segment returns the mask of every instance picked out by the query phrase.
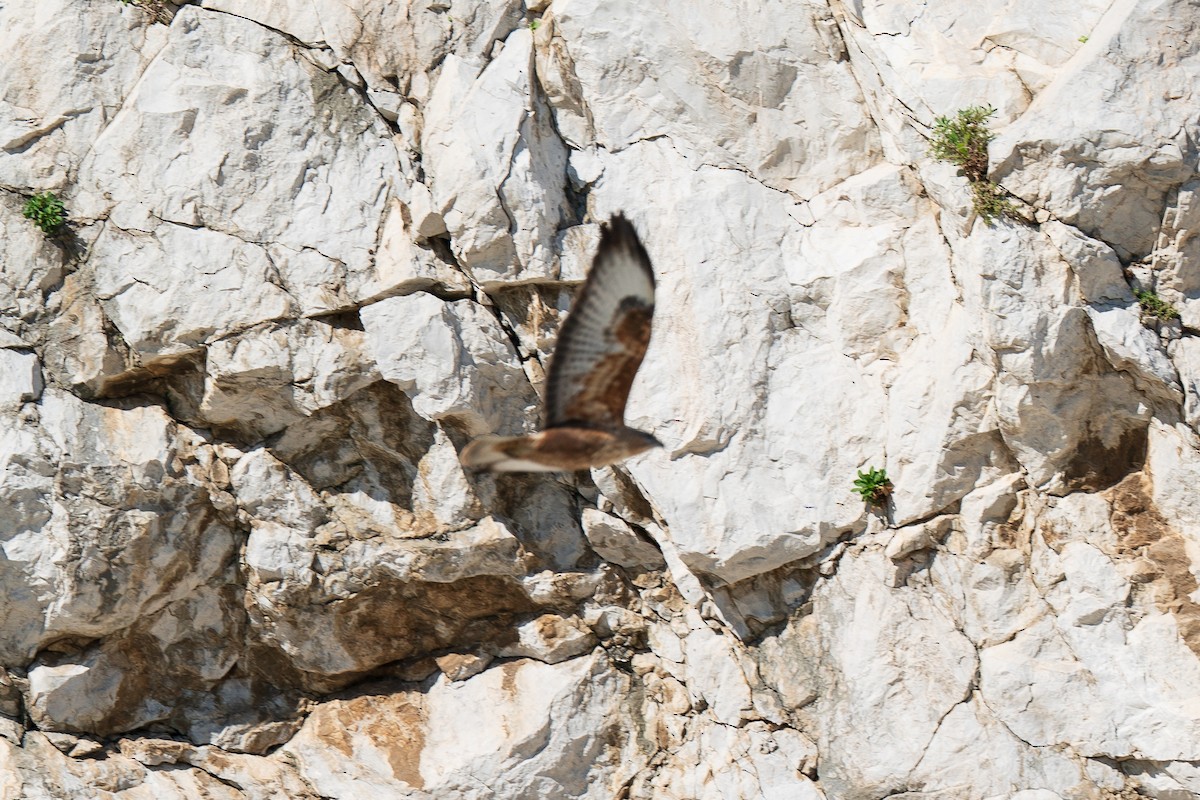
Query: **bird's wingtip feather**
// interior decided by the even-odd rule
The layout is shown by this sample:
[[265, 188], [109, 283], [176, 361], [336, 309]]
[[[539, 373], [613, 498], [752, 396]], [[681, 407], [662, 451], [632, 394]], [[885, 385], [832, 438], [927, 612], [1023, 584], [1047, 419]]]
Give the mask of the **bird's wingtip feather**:
[[613, 256], [622, 251], [632, 257], [632, 261], [640, 267], [640, 271], [653, 287], [656, 281], [648, 254], [632, 222], [621, 212], [616, 212], [601, 227], [601, 237], [594, 263], [600, 263], [608, 260]]

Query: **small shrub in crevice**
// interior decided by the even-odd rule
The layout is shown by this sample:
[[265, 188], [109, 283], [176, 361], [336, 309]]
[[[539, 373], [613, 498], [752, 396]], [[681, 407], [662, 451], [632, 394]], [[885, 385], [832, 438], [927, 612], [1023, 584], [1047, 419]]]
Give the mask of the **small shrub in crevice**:
[[973, 207], [987, 225], [991, 225], [995, 219], [1003, 216], [1016, 217], [1016, 208], [1001, 186], [990, 180], [986, 180], [971, 182], [973, 202]]
[[1173, 305], [1159, 297], [1156, 293], [1150, 290], [1135, 290], [1134, 294], [1144, 314], [1163, 321], [1168, 321], [1179, 317], [1179, 312]]
[[988, 145], [996, 136], [988, 129], [987, 122], [997, 111], [993, 106], [974, 106], [958, 110], [954, 117], [942, 116], [935, 120], [929, 151], [931, 156], [957, 165], [971, 184], [974, 208], [987, 225], [1002, 216], [1016, 216], [1016, 209], [1002, 188], [987, 177], [988, 157]]
[[961, 167], [968, 180], [975, 181], [986, 179], [987, 165], [987, 148], [994, 135], [987, 127], [987, 120], [997, 112], [994, 107], [973, 106], [959, 110], [954, 117], [941, 116], [936, 119], [930, 146], [930, 154], [937, 159], [947, 161]]
[[47, 237], [52, 237], [61, 233], [66, 220], [66, 211], [63, 203], [56, 195], [50, 192], [35, 195], [26, 202], [22, 211], [24, 217], [30, 219], [43, 233]]
[[893, 484], [888, 478], [885, 469], [876, 470], [872, 467], [865, 473], [860, 470], [856, 479], [853, 483], [853, 490], [860, 495], [864, 502], [874, 506], [884, 506], [893, 491]]

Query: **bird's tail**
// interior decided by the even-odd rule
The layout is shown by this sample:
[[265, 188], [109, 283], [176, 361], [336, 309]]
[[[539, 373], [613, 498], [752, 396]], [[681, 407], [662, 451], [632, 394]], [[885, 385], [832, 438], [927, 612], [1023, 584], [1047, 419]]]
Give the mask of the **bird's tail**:
[[479, 470], [487, 469], [509, 457], [504, 449], [505, 445], [521, 437], [483, 436], [473, 440], [461, 451], [460, 460], [463, 465], [469, 468]]
[[467, 445], [460, 454], [460, 460], [463, 465], [472, 469], [510, 472], [515, 471], [537, 471], [542, 472], [557, 471], [556, 469], [526, 458], [531, 449], [529, 436], [506, 437], [496, 436], [480, 436]]

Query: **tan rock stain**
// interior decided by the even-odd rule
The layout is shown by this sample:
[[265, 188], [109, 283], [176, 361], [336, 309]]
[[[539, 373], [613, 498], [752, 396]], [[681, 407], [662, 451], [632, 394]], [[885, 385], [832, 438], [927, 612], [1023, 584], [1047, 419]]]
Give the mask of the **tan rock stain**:
[[501, 674], [501, 690], [509, 697], [515, 697], [517, 693], [518, 689], [516, 682], [516, 673], [521, 668], [518, 662], [504, 663], [500, 668]]
[[402, 695], [390, 698], [390, 702], [382, 706], [374, 719], [369, 720], [364, 731], [384, 752], [395, 777], [416, 788], [423, 788], [424, 784], [420, 769], [421, 756], [425, 745], [424, 730], [427, 721], [422, 709]]
[[369, 747], [382, 753], [392, 771], [393, 777], [415, 788], [425, 788], [420, 769], [421, 755], [425, 745], [424, 728], [428, 721], [420, 704], [412, 701], [407, 693], [393, 695], [371, 695], [329, 703], [311, 716], [312, 732], [315, 738], [349, 759], [361, 759], [363, 748]]
[[1144, 472], [1137, 472], [1128, 476], [1106, 493], [1111, 503], [1111, 523], [1119, 539], [1121, 551], [1135, 559], [1135, 570], [1131, 580], [1137, 583], [1161, 611], [1175, 615], [1181, 637], [1193, 652], [1200, 656], [1200, 605], [1190, 598], [1198, 587], [1186, 550], [1186, 543], [1180, 534], [1172, 528], [1156, 507], [1150, 493], [1150, 480]]
[[551, 614], [540, 616], [534, 623], [540, 636], [548, 643], [551, 644], [568, 635], [569, 631], [566, 623], [561, 616]]

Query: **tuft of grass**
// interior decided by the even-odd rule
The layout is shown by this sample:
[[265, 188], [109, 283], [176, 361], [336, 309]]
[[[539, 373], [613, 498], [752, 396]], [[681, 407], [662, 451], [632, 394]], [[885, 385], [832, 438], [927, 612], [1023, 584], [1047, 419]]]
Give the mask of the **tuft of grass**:
[[541, 19], [534, 19], [529, 22], [528, 26], [531, 31], [537, 31], [541, 24]]
[[45, 192], [34, 196], [24, 204], [22, 212], [24, 217], [30, 219], [43, 233], [47, 237], [52, 237], [60, 233], [66, 221], [66, 211], [63, 203], [56, 195], [50, 192]]
[[872, 467], [866, 472], [858, 471], [856, 479], [853, 483], [853, 490], [861, 496], [864, 502], [876, 506], [881, 506], [885, 505], [894, 488], [892, 483], [888, 478], [885, 469], [876, 470]]
[[1087, 35], [1081, 35], [1078, 39], [1079, 42], [1085, 44], [1088, 42], [1089, 38]]
[[1168, 321], [1179, 317], [1179, 312], [1173, 305], [1159, 297], [1156, 293], [1150, 290], [1135, 290], [1134, 294], [1145, 315], [1164, 321]]

